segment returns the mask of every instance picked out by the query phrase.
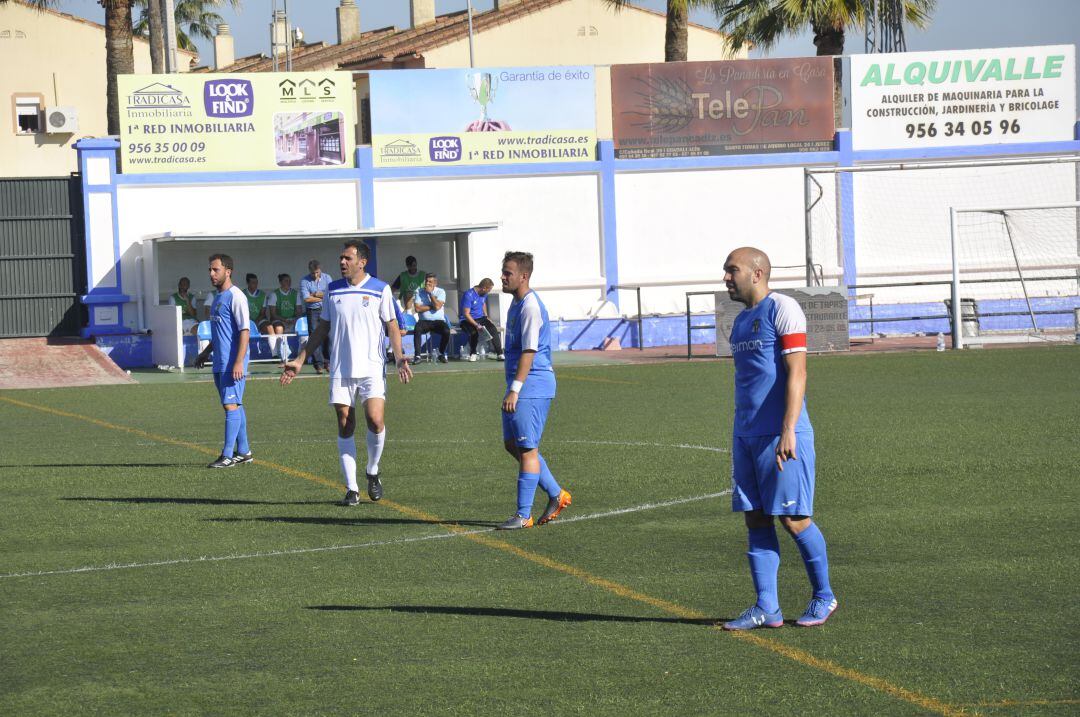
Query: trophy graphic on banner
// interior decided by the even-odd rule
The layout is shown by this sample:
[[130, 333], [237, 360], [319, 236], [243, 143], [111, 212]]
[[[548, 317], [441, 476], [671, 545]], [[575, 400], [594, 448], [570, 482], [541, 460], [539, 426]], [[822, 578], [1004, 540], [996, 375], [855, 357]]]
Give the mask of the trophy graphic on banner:
[[466, 75], [467, 85], [470, 95], [475, 102], [480, 105], [480, 118], [467, 126], [465, 131], [470, 132], [499, 131], [507, 131], [511, 129], [507, 122], [497, 120], [488, 119], [488, 108], [494, 101], [498, 84], [494, 75], [489, 72], [471, 72]]

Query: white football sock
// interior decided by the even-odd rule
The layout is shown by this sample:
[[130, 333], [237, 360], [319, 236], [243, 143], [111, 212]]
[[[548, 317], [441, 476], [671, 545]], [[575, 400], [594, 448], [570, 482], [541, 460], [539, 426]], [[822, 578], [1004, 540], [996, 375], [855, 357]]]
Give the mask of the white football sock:
[[379, 470], [379, 464], [384, 446], [386, 434], [385, 425], [382, 433], [374, 433], [369, 429], [366, 436], [367, 452], [368, 457], [366, 470], [368, 474], [377, 475]]
[[358, 488], [356, 478], [356, 457], [357, 451], [355, 441], [353, 437], [343, 438], [339, 436], [337, 440], [339, 451], [341, 469], [347, 485], [347, 490], [351, 491], [358, 492]]

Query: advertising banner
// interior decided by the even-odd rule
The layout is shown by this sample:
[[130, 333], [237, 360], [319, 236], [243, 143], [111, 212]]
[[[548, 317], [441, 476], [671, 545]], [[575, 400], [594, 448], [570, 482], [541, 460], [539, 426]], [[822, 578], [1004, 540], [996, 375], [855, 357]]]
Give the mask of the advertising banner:
[[1071, 45], [864, 55], [851, 56], [851, 96], [853, 148], [857, 150], [914, 148], [967, 145], [1064, 141], [1072, 140], [1076, 113], [1075, 48]]
[[575, 66], [546, 67], [400, 70], [370, 72], [373, 162], [378, 167], [462, 165], [581, 161], [596, 160], [595, 80], [593, 67]]
[[118, 77], [123, 173], [238, 171], [354, 166], [355, 142], [355, 103], [351, 73], [344, 72], [291, 73], [124, 75]]
[[782, 59], [616, 65], [611, 68], [613, 136], [616, 157], [632, 159], [756, 153], [828, 151], [834, 147], [834, 98], [832, 58], [790, 58]]

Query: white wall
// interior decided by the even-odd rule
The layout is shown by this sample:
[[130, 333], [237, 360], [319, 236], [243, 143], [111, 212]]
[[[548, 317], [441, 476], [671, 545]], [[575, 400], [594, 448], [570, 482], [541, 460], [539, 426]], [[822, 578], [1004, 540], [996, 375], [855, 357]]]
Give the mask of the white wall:
[[[378, 227], [413, 226], [502, 222], [501, 231], [475, 233], [472, 242], [491, 245], [485, 253], [491, 262], [490, 266], [474, 264], [475, 280], [487, 276], [497, 281], [501, 268], [499, 259], [506, 250], [522, 250], [532, 252], [535, 258], [534, 287], [600, 282], [602, 271], [598, 178], [594, 175], [562, 175], [538, 177], [510, 177], [380, 181], [375, 184], [375, 220]], [[596, 304], [601, 291], [597, 290], [544, 292], [544, 300], [552, 317], [582, 318]], [[447, 267], [419, 247], [415, 253], [421, 266], [442, 273]], [[380, 249], [379, 260], [383, 267], [384, 252]]]
[[[118, 187], [119, 245], [125, 292], [131, 295], [135, 290], [135, 257], [140, 254], [139, 244], [144, 237], [167, 232], [229, 232], [244, 233], [306, 231], [348, 231], [358, 229], [358, 198], [356, 181], [332, 182], [270, 182], [259, 184], [150, 186], [125, 184]], [[310, 259], [317, 258], [331, 277], [337, 277], [338, 241], [285, 242], [277, 240], [258, 243], [238, 241], [161, 244], [156, 292], [160, 298], [175, 290], [177, 278], [183, 275], [191, 277], [193, 290], [201, 296], [211, 288], [207, 276], [207, 257], [214, 252], [230, 253], [236, 261], [236, 283], [243, 285], [243, 275], [250, 271], [259, 275], [262, 289], [276, 289], [278, 272], [290, 273], [297, 288]], [[125, 325], [136, 329], [137, 316], [133, 304], [124, 310]]]
[[[643, 289], [642, 296], [644, 313], [668, 313], [685, 311], [685, 291], [721, 288], [724, 259], [732, 249], [746, 245], [758, 246], [768, 254], [775, 266], [800, 265], [795, 269], [777, 270], [776, 276], [804, 277], [805, 254], [802, 168], [784, 168], [625, 173], [616, 174], [619, 284], [663, 281], [716, 280], [704, 285]], [[635, 309], [633, 292], [620, 292], [621, 313], [632, 313]], [[702, 300], [711, 308], [712, 300]]]

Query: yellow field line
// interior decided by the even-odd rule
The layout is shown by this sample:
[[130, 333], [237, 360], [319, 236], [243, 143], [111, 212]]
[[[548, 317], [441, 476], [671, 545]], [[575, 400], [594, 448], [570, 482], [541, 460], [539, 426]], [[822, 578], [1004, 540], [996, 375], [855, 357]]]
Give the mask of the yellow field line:
[[[795, 662], [865, 686], [930, 711], [949, 717], [971, 714], [959, 706], [954, 706], [893, 684], [881, 678], [871, 676], [815, 656], [808, 652], [750, 632], [732, 632], [734, 638], [761, 647]], [[709, 617], [696, 610], [639, 592], [627, 586], [592, 574], [580, 568], [555, 560], [486, 534], [470, 533], [462, 536], [476, 543], [512, 554], [542, 566], [577, 578], [588, 584], [633, 601], [651, 606], [682, 619], [704, 620]], [[102, 427], [128, 433], [171, 445], [181, 446], [212, 455], [218, 452], [191, 443], [83, 415], [0, 396], [0, 400], [29, 409], [86, 422]], [[468, 533], [466, 528], [444, 520], [433, 514], [385, 499], [378, 503], [411, 518], [444, 526], [453, 533]], [[330, 487], [340, 488], [340, 483], [311, 473], [268, 461], [258, 459], [253, 462], [279, 472]]]
[[1068, 705], [1075, 705], [1080, 704], [1080, 699], [1058, 699], [1056, 700], [1048, 699], [1018, 700], [1004, 699], [1003, 700], [956, 705], [963, 707], [1001, 708], [1014, 707], [1043, 706]]

